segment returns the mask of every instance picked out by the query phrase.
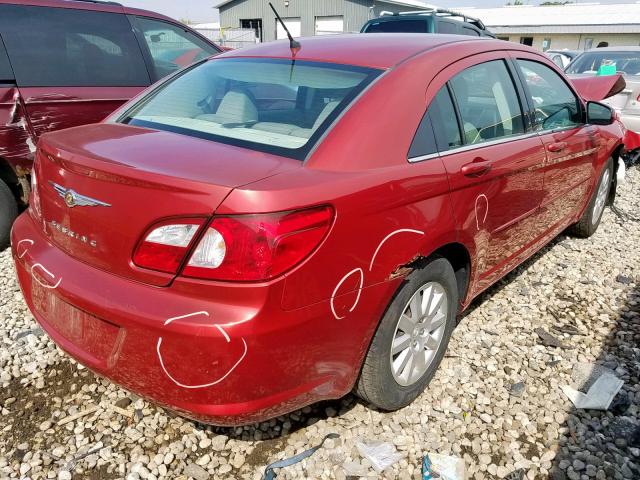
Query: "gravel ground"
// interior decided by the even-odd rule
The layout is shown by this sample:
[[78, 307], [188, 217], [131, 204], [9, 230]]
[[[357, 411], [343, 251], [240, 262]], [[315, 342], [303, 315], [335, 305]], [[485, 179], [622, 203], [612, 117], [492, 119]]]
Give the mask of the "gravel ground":
[[[160, 409], [95, 376], [65, 356], [40, 330], [21, 299], [8, 250], [0, 255], [0, 478], [116, 479], [217, 479], [238, 478], [259, 479], [264, 465], [316, 445], [325, 434], [335, 432], [342, 435], [302, 463], [280, 471], [279, 479], [320, 478], [418, 478], [422, 456], [429, 451], [464, 457], [469, 479], [512, 478], [640, 479], [640, 387], [638, 383], [640, 359], [640, 222], [622, 219], [607, 208], [599, 232], [589, 241], [562, 236], [477, 301], [455, 331], [449, 352], [430, 387], [414, 404], [394, 414], [374, 411], [351, 396], [332, 402], [325, 402], [259, 425], [233, 429], [203, 426]], [[575, 365], [591, 361], [613, 370], [625, 383], [609, 412], [575, 410], [559, 387], [569, 383]], [[360, 439], [392, 442], [403, 458], [379, 476], [359, 454], [354, 443]], [[634, 169], [621, 189], [616, 206], [636, 217], [640, 211], [640, 170]], [[563, 342], [561, 347], [545, 346], [535, 331], [540, 326]], [[92, 413], [74, 420], [73, 415], [88, 410]]]

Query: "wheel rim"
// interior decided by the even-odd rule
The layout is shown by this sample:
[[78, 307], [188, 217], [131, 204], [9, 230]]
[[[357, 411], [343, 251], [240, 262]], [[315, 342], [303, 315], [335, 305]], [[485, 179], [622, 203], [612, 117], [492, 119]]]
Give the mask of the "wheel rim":
[[608, 168], [604, 173], [600, 184], [598, 190], [592, 218], [592, 224], [595, 225], [598, 221], [603, 212], [607, 199], [609, 191], [610, 183], [610, 171]]
[[445, 333], [448, 310], [448, 301], [446, 291], [442, 285], [436, 282], [429, 282], [416, 291], [405, 307], [397, 323], [392, 342], [390, 356], [391, 371], [396, 382], [403, 386], [409, 386], [419, 381], [432, 363], [442, 343]]

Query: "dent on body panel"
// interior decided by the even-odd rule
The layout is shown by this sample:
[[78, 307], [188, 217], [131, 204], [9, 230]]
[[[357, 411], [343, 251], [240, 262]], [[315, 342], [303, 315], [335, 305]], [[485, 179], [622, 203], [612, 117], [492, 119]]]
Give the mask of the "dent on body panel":
[[12, 88], [4, 91], [0, 98], [0, 156], [9, 162], [19, 175], [21, 169], [30, 171], [37, 140], [31, 131], [21, 99], [19, 92], [17, 88]]

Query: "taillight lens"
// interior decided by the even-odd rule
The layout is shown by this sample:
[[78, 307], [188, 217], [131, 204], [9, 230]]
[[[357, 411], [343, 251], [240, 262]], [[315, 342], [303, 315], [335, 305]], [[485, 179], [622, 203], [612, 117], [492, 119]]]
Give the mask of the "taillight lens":
[[173, 220], [155, 225], [147, 232], [144, 238], [137, 247], [132, 260], [137, 266], [168, 273], [176, 273], [185, 258], [191, 243], [195, 235], [204, 222], [203, 219]]
[[328, 206], [295, 211], [267, 214], [218, 217], [211, 223], [183, 270], [183, 276], [219, 280], [242, 281], [253, 281], [266, 280], [277, 276], [292, 268], [306, 258], [320, 243], [331, 226], [334, 211]]

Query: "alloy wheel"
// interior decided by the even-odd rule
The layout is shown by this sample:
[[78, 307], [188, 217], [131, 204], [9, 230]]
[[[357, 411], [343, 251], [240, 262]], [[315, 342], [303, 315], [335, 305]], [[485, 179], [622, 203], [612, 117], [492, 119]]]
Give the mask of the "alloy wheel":
[[592, 224], [595, 225], [600, 218], [603, 212], [607, 199], [609, 193], [610, 185], [610, 170], [606, 169], [603, 174], [603, 176], [597, 192], [596, 200], [592, 217]]
[[436, 282], [429, 282], [418, 289], [406, 305], [397, 323], [392, 342], [390, 357], [391, 369], [395, 381], [402, 386], [409, 386], [419, 381], [431, 364], [439, 349], [443, 339], [446, 326], [448, 310], [448, 300], [446, 291], [442, 285]]

